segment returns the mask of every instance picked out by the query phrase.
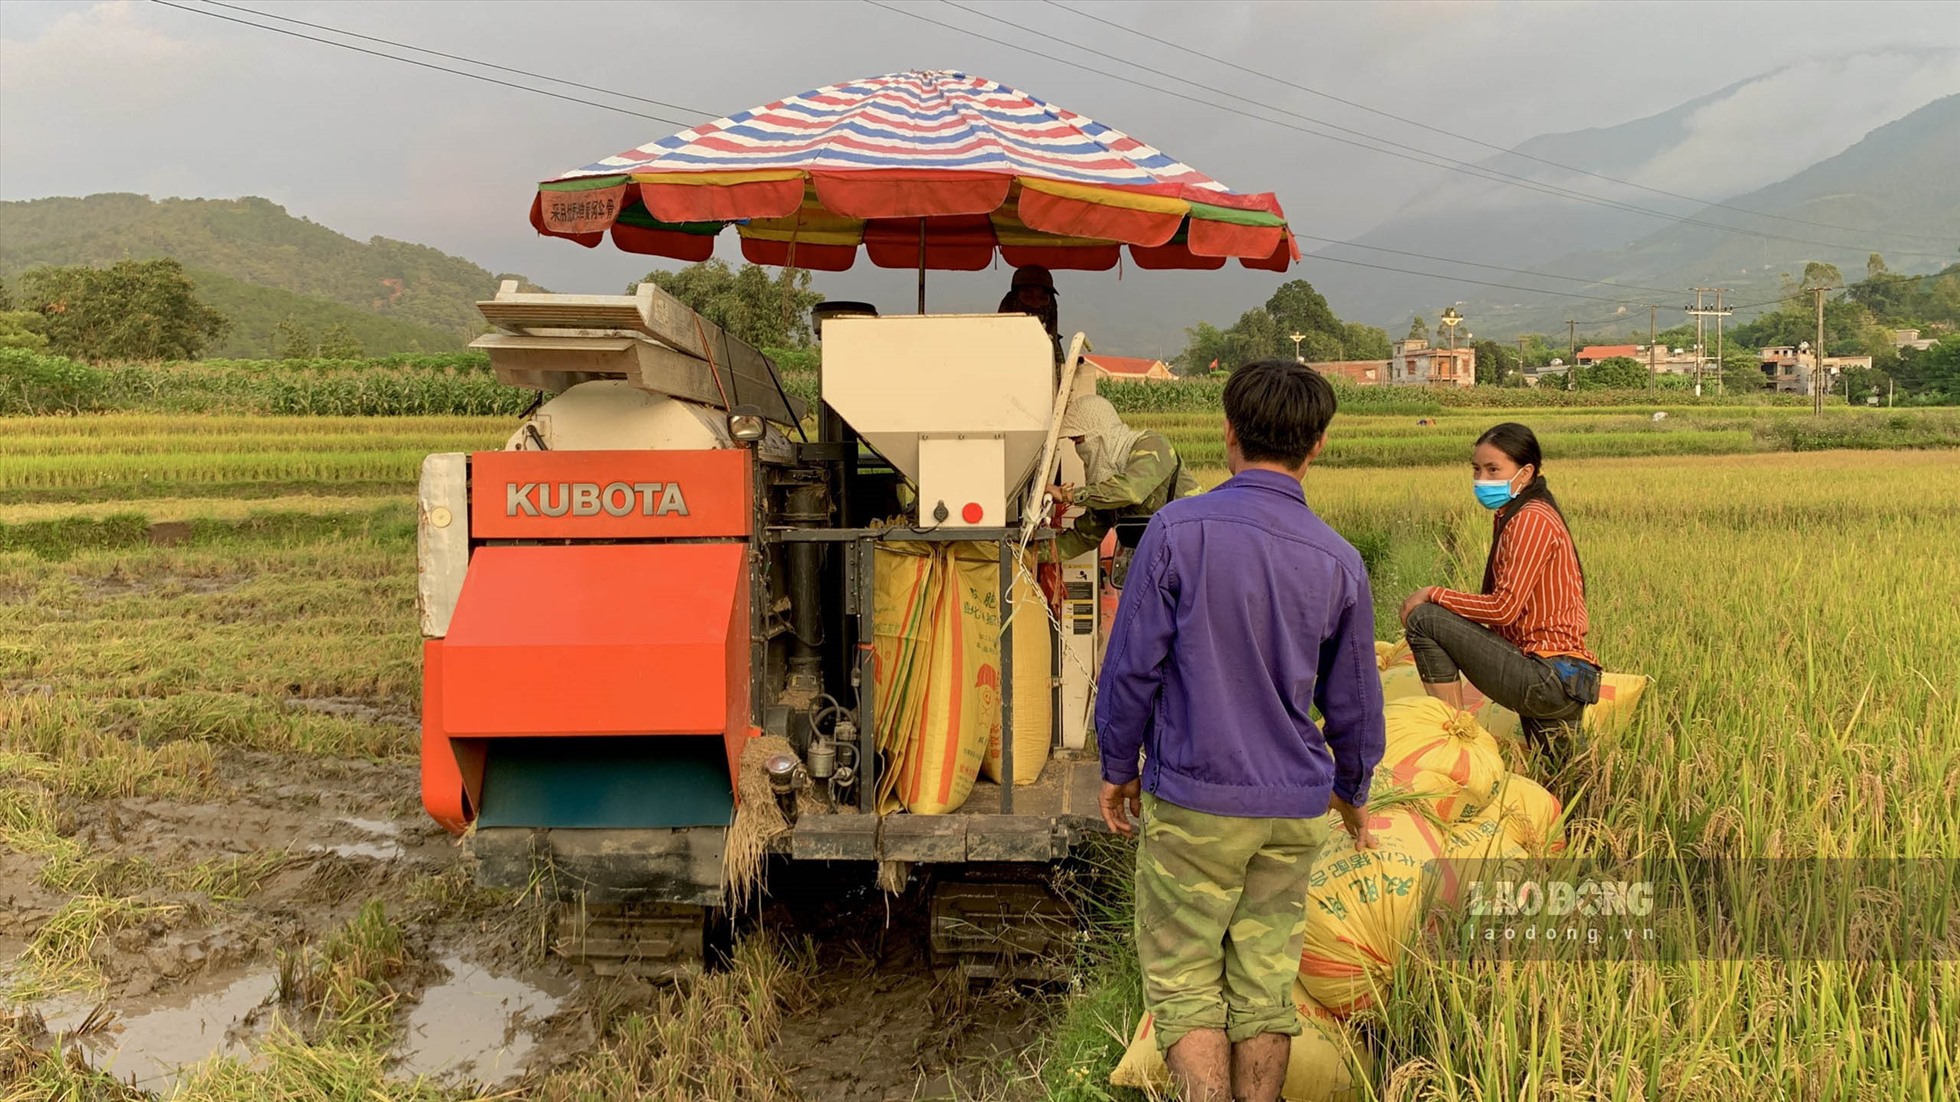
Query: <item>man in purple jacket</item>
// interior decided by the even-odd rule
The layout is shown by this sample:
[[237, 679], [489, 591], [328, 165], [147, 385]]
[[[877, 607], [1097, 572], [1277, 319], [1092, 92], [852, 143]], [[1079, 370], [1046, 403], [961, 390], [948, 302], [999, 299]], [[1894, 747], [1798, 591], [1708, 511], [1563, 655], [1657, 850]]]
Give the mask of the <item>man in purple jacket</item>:
[[1384, 743], [1383, 699], [1374, 656], [1372, 600], [1361, 556], [1309, 509], [1300, 483], [1308, 464], [1320, 451], [1337, 403], [1329, 382], [1301, 364], [1269, 359], [1233, 371], [1223, 394], [1230, 479], [1207, 494], [1170, 502], [1154, 515], [1134, 554], [1099, 682], [1095, 720], [1103, 775], [1101, 810], [1111, 830], [1130, 835], [1141, 821], [1136, 873], [1136, 930], [1146, 1000], [1161, 1047], [1186, 1102], [1278, 1099], [1298, 1021], [1290, 993], [1302, 948], [1309, 867], [1329, 828], [1325, 815], [1331, 805], [1364, 848], [1374, 845], [1359, 813]]

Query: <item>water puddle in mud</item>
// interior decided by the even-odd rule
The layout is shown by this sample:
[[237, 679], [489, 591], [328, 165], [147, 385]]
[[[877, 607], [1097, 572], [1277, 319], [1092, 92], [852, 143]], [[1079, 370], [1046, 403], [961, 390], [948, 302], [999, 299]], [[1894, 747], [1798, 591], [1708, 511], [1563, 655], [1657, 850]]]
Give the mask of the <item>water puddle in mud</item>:
[[[180, 1068], [219, 1055], [242, 1055], [261, 1024], [252, 1013], [272, 999], [278, 982], [274, 970], [257, 970], [231, 979], [194, 985], [194, 989], [177, 992], [140, 1011], [121, 1011], [107, 1027], [76, 1039], [92, 1064], [126, 1082], [132, 1077], [140, 1088], [166, 1090]], [[39, 1006], [50, 1033], [66, 1033], [82, 1023], [96, 1004], [93, 1000], [64, 997]]]
[[[519, 1076], [537, 1044], [536, 1033], [571, 991], [570, 981], [544, 981], [544, 985], [493, 973], [455, 957], [443, 957], [448, 978], [425, 988], [405, 1021], [391, 1076], [422, 1076], [495, 1085]], [[251, 1044], [271, 1022], [278, 975], [272, 969], [263, 969], [191, 985], [162, 998], [143, 999], [140, 1007], [111, 1001], [106, 1009], [117, 1014], [108, 1025], [68, 1042], [79, 1045], [92, 1065], [147, 1090], [169, 1092], [182, 1069], [220, 1055], [249, 1057]], [[98, 1000], [85, 996], [64, 996], [36, 1004], [50, 1034], [70, 1033], [88, 1019]]]
[[446, 980], [426, 987], [409, 1015], [396, 1069], [397, 1074], [468, 1079], [487, 1084], [501, 1083], [520, 1073], [536, 1043], [535, 1029], [557, 1009], [569, 986], [555, 994], [524, 980], [495, 974], [451, 956], [441, 961], [450, 974]]
[[330, 852], [342, 857], [371, 859], [385, 861], [397, 859], [403, 855], [399, 825], [393, 822], [355, 817], [340, 817], [335, 822], [351, 827], [366, 836], [363, 840], [350, 842], [316, 843], [309, 846], [307, 851], [315, 853]]

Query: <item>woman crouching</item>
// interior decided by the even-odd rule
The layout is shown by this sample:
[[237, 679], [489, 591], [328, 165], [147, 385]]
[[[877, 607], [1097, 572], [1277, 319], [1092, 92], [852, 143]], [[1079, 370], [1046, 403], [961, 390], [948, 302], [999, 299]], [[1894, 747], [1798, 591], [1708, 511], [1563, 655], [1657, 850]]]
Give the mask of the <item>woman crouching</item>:
[[1477, 441], [1473, 455], [1474, 489], [1479, 502], [1495, 512], [1493, 537], [1479, 594], [1430, 585], [1410, 596], [1400, 611], [1406, 638], [1426, 692], [1454, 706], [1463, 707], [1459, 675], [1492, 700], [1519, 713], [1524, 736], [1555, 774], [1569, 762], [1584, 708], [1598, 699], [1599, 665], [1586, 646], [1588, 624], [1583, 571], [1569, 528], [1543, 476], [1543, 454], [1534, 432], [1524, 425], [1504, 422], [1488, 430]]

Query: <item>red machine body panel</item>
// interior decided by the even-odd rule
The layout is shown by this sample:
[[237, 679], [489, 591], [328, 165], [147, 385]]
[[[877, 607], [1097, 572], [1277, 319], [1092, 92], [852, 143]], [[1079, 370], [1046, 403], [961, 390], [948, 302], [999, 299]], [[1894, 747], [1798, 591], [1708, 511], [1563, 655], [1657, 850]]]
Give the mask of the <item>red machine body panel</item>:
[[741, 449], [683, 451], [502, 451], [471, 454], [471, 537], [477, 540], [746, 538], [750, 533], [753, 515], [748, 451]]
[[440, 712], [447, 737], [631, 734], [718, 734], [728, 727], [732, 655], [742, 655], [740, 700], [747, 704], [746, 543], [483, 547], [474, 553], [440, 658]]

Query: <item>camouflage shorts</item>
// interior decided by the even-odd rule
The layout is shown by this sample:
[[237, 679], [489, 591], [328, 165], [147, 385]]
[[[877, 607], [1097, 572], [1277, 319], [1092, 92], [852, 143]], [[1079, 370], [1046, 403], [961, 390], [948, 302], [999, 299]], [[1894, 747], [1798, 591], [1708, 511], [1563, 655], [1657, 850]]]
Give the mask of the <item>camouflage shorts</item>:
[[1326, 819], [1235, 818], [1190, 810], [1145, 794], [1136, 873], [1136, 935], [1143, 975], [1145, 1006], [1153, 1014], [1158, 1045], [1165, 1050], [1193, 1029], [1221, 1029], [1236, 1043], [1264, 1033], [1298, 1034], [1300, 1029], [1290, 993], [1302, 951], [1308, 874], [1314, 855], [1329, 835]]

